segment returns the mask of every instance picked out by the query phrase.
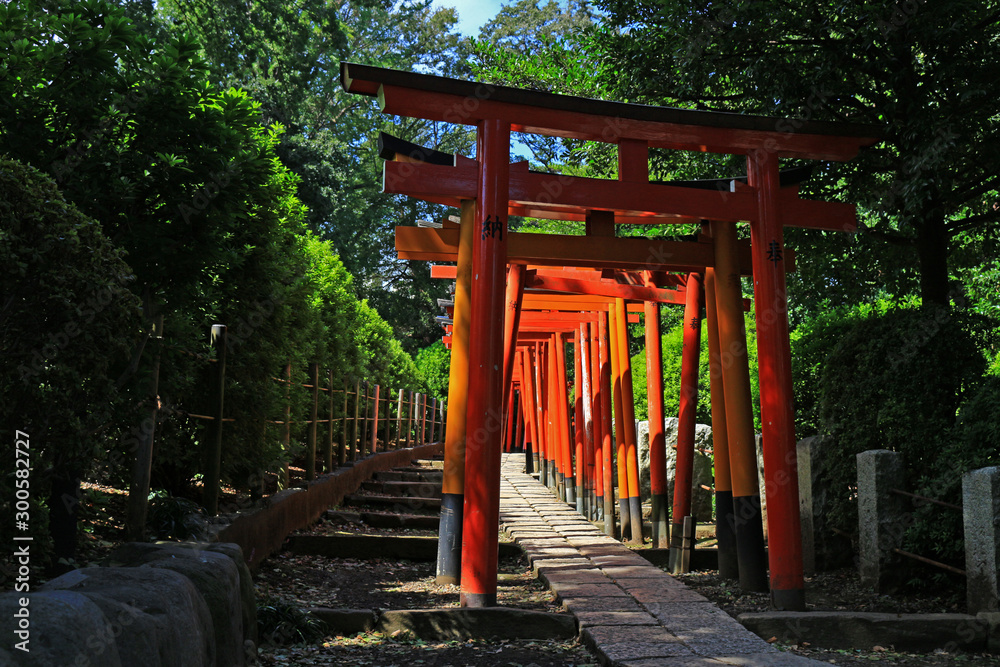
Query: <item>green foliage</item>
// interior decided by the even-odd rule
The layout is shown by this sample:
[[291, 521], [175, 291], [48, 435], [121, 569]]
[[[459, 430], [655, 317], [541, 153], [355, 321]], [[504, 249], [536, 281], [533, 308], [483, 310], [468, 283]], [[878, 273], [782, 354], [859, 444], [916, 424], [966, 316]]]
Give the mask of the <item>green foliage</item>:
[[[912, 479], [913, 493], [962, 506], [962, 477], [964, 473], [984, 467], [1000, 465], [1000, 417], [996, 408], [1000, 403], [1000, 378], [993, 376], [987, 378], [973, 395], [963, 403], [945, 444], [938, 453], [935, 468]], [[965, 554], [963, 538], [964, 532], [962, 514], [929, 503], [915, 502], [912, 523], [905, 536], [904, 549], [964, 568]]]
[[[355, 295], [353, 281], [331, 246], [306, 233], [307, 210], [296, 195], [301, 182], [278, 158], [283, 128], [261, 124], [261, 107], [243, 91], [213, 86], [198, 44], [183, 33], [159, 43], [139, 33], [118, 6], [106, 0], [0, 5], [0, 131], [0, 149], [54, 176], [71, 202], [95, 218], [113, 245], [88, 238], [86, 250], [66, 250], [51, 240], [100, 233], [70, 215], [64, 227], [13, 228], [6, 238], [17, 250], [10, 266], [22, 271], [42, 261], [48, 263], [20, 282], [8, 307], [47, 313], [47, 299], [64, 310], [9, 326], [34, 326], [41, 330], [10, 334], [28, 341], [71, 339], [68, 344], [34, 350], [24, 341], [19, 364], [36, 365], [53, 376], [27, 388], [10, 385], [18, 400], [51, 412], [61, 431], [44, 442], [75, 441], [80, 445], [56, 449], [77, 477], [91, 468], [95, 457], [105, 479], [126, 482], [133, 451], [144, 428], [154, 354], [160, 353], [159, 398], [170, 418], [157, 425], [153, 485], [179, 495], [201, 469], [206, 423], [182, 415], [207, 411], [212, 366], [187, 353], [210, 354], [207, 333], [213, 323], [229, 325], [226, 404], [222, 477], [238, 486], [258, 486], [263, 470], [283, 460], [280, 429], [265, 423], [283, 416], [286, 390], [272, 379], [289, 362], [300, 384], [309, 361], [334, 369], [337, 383], [346, 375], [359, 375], [394, 386], [416, 386], [418, 373], [383, 319]], [[156, 314], [164, 315], [165, 346], [153, 344], [144, 331]], [[306, 414], [306, 392], [292, 392], [293, 420]], [[62, 331], [65, 321], [86, 318], [82, 336]], [[55, 377], [77, 365], [95, 376]], [[137, 301], [129, 290], [142, 299], [145, 328], [135, 319]], [[114, 412], [119, 397], [142, 412]], [[93, 275], [75, 266], [88, 257]], [[77, 361], [64, 365], [63, 355], [73, 352]], [[55, 404], [73, 406], [65, 415]], [[42, 200], [62, 201], [46, 192]]]
[[287, 645], [314, 642], [325, 635], [325, 626], [319, 619], [303, 610], [293, 603], [271, 595], [257, 599], [257, 618], [259, 634], [263, 642], [273, 645]]
[[[664, 398], [664, 417], [676, 417], [679, 413], [681, 378], [681, 358], [683, 347], [683, 322], [669, 315], [669, 329], [661, 339]], [[698, 423], [711, 425], [711, 404], [708, 343], [705, 317], [702, 318], [701, 343], [699, 358], [699, 388], [696, 417]], [[754, 426], [760, 431], [759, 387], [757, 377], [757, 363], [755, 325], [752, 313], [748, 313], [744, 319], [747, 332], [748, 353]], [[636, 408], [636, 419], [648, 419], [648, 408], [645, 351], [632, 357], [633, 390]]]
[[[910, 482], [937, 480], [942, 475], [956, 475], [956, 470], [941, 467], [941, 453], [948, 448], [959, 407], [979, 389], [988, 365], [981, 351], [997, 338], [997, 322], [958, 310], [927, 306], [920, 308], [895, 308], [860, 319], [842, 338], [826, 361], [821, 375], [820, 428], [836, 437], [836, 452], [831, 454], [829, 488], [849, 489], [856, 483], [856, 453], [876, 448], [901, 452]], [[834, 500], [830, 514], [832, 524], [844, 530], [851, 530], [857, 519], [855, 502], [847, 492]]]
[[450, 368], [450, 350], [447, 349], [442, 341], [438, 340], [433, 344], [421, 350], [417, 355], [415, 362], [428, 391], [431, 395], [443, 400], [448, 400], [448, 392]]
[[431, 281], [426, 263], [398, 260], [394, 248], [394, 228], [424, 219], [440, 219], [445, 211], [442, 207], [382, 192], [382, 161], [377, 155], [376, 138], [380, 129], [443, 151], [471, 153], [475, 134], [466, 128], [411, 119], [397, 125], [386, 118], [374, 103], [342, 89], [339, 76], [339, 60], [458, 76], [463, 74], [454, 8], [436, 9], [428, 2], [335, 2], [331, 0], [296, 0], [293, 4], [271, 0], [238, 1], [234, 0], [165, 0], [157, 6], [175, 34], [191, 33], [202, 46], [213, 80], [246, 90], [262, 102], [261, 111], [266, 122], [277, 122], [287, 129], [276, 149], [284, 164], [298, 176], [297, 195], [308, 208], [307, 224], [320, 238], [330, 241], [347, 270], [355, 277], [354, 292], [387, 321], [405, 350], [413, 354], [438, 336], [436, 299], [440, 285]]
[[[0, 481], [0, 501], [4, 515], [12, 518], [15, 482], [27, 479], [34, 502], [30, 523], [34, 531], [45, 528], [45, 514], [37, 502], [47, 497], [53, 477], [72, 478], [81, 475], [101, 450], [100, 432], [114, 418], [126, 413], [117, 379], [128, 361], [128, 347], [139, 328], [138, 301], [127, 288], [133, 277], [120, 252], [102, 233], [99, 224], [65, 201], [52, 179], [32, 168], [8, 159], [0, 159], [0, 265], [0, 292], [3, 296], [0, 312], [0, 369], [5, 380], [0, 386], [0, 411], [4, 424], [1, 450], [10, 463]], [[15, 429], [28, 434], [27, 457], [32, 475], [25, 479], [14, 465]], [[5, 522], [0, 534], [9, 538], [13, 523]], [[37, 534], [39, 544], [46, 542], [43, 535]]]
[[796, 434], [799, 439], [819, 434], [821, 430], [819, 413], [821, 389], [821, 378], [830, 356], [848, 333], [862, 320], [884, 315], [892, 309], [902, 307], [915, 308], [919, 303], [913, 299], [897, 304], [883, 298], [873, 304], [863, 304], [853, 307], [822, 308], [804, 319], [790, 334], [793, 384], [794, 408], [796, 419]]
[[153, 494], [148, 504], [146, 525], [149, 532], [155, 539], [162, 540], [196, 541], [205, 539], [202, 508], [196, 503], [188, 499], [170, 496], [164, 493]]
[[[776, 115], [785, 117], [874, 123], [884, 128], [883, 142], [846, 165], [822, 167], [807, 188], [813, 193], [862, 204], [862, 232], [855, 239], [842, 234], [810, 235], [808, 243], [823, 248], [829, 261], [808, 276], [811, 293], [846, 304], [872, 299], [888, 285], [899, 296], [919, 288], [926, 302], [949, 302], [949, 260], [973, 266], [996, 256], [995, 232], [1000, 212], [992, 207], [998, 188], [998, 154], [989, 147], [996, 136], [998, 43], [997, 1], [949, 0], [905, 4], [852, 1], [833, 3], [775, 0], [747, 3], [712, 3], [699, 0], [602, 0], [596, 3], [604, 18], [585, 44], [592, 60], [602, 62], [608, 88], [619, 98], [649, 103]], [[964, 246], [964, 258], [953, 252]]]

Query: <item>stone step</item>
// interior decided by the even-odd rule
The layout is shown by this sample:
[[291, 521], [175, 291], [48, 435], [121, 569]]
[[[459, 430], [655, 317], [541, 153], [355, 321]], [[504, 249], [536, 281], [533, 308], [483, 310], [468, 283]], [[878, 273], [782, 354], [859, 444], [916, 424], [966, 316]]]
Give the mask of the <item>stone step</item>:
[[[435, 561], [438, 553], [438, 538], [428, 536], [364, 535], [332, 535], [326, 536], [304, 535], [294, 535], [289, 537], [287, 545], [288, 550], [296, 554], [343, 558], [370, 559], [382, 558], [424, 561]], [[523, 553], [516, 544], [503, 542], [498, 545], [500, 558], [517, 557]]]
[[401, 514], [380, 512], [329, 510], [324, 514], [327, 518], [336, 523], [362, 523], [373, 528], [404, 528], [416, 530], [432, 530], [437, 531], [439, 527], [439, 517], [434, 515]]
[[344, 499], [344, 504], [353, 507], [365, 506], [373, 508], [390, 508], [394, 511], [402, 513], [421, 511], [440, 511], [441, 499], [433, 498], [424, 499], [414, 498], [408, 498], [397, 496], [351, 494]]
[[441, 498], [441, 484], [428, 482], [394, 481], [367, 481], [362, 483], [362, 490], [368, 493], [395, 497], [430, 498]]
[[402, 468], [389, 471], [375, 472], [374, 479], [380, 481], [388, 481], [432, 482], [440, 486], [443, 480], [443, 472], [435, 470], [427, 469]]
[[411, 462], [411, 467], [427, 469], [428, 468], [444, 470], [444, 461], [435, 459], [418, 459]]

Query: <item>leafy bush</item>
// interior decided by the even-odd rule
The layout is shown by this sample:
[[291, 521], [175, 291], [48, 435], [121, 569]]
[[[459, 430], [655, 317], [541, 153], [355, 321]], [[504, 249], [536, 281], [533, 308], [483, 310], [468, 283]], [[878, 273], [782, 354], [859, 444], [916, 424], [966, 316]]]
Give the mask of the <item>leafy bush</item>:
[[[958, 505], [962, 505], [962, 478], [964, 473], [984, 467], [1000, 465], [1000, 412], [996, 409], [1000, 402], [1000, 377], [987, 377], [972, 397], [964, 402], [943, 448], [939, 451], [933, 469], [912, 479], [911, 486], [914, 493]], [[962, 513], [925, 502], [914, 501], [913, 521], [904, 538], [904, 549], [964, 568], [964, 530]], [[947, 579], [942, 574], [936, 579]]]
[[[0, 450], [10, 463], [0, 481], [0, 511], [13, 518], [15, 428], [28, 434], [30, 496], [34, 499], [29, 524], [37, 532], [50, 521], [56, 536], [56, 556], [71, 557], [71, 542], [75, 538], [74, 503], [64, 502], [64, 494], [75, 500], [80, 478], [85, 475], [101, 447], [100, 431], [125, 411], [116, 379], [126, 366], [128, 349], [138, 332], [138, 303], [127, 287], [133, 276], [120, 251], [102, 234], [100, 225], [66, 202], [53, 181], [35, 169], [8, 159], [0, 159], [0, 266], [0, 294], [4, 294], [0, 323], [0, 397], [4, 430]], [[35, 532], [41, 564], [49, 537]], [[14, 522], [5, 522], [0, 534], [9, 537]], [[55, 510], [47, 517], [39, 500]]]
[[790, 335], [794, 409], [796, 421], [796, 435], [799, 439], [819, 434], [820, 430], [819, 406], [821, 389], [820, 382], [828, 357], [858, 322], [867, 318], [883, 315], [894, 307], [915, 307], [917, 302], [910, 300], [899, 305], [885, 299], [872, 304], [861, 304], [855, 307], [821, 308], [814, 314], [806, 317]]
[[148, 507], [146, 525], [151, 536], [159, 540], [189, 540], [196, 541], [206, 539], [203, 521], [203, 510], [197, 503], [185, 498], [170, 496], [164, 493], [155, 493], [150, 500]]
[[418, 352], [415, 362], [429, 393], [440, 399], [447, 400], [448, 394], [450, 367], [450, 352], [441, 340], [439, 340]]
[[[824, 363], [821, 380], [820, 429], [836, 436], [836, 452], [831, 452], [829, 485], [844, 492], [834, 499], [829, 516], [833, 526], [853, 532], [857, 521], [856, 503], [849, 490], [856, 485], [856, 453], [873, 449], [888, 449], [902, 453], [910, 484], [937, 485], [943, 476], [960, 477], [960, 471], [942, 464], [942, 453], [955, 446], [952, 440], [956, 416], [963, 401], [977, 393], [987, 368], [983, 351], [996, 336], [996, 322], [978, 315], [938, 307], [892, 308], [860, 320], [846, 333]], [[966, 428], [972, 428], [973, 403]]]
[[[676, 417], [679, 412], [681, 375], [681, 358], [683, 347], [683, 323], [678, 321], [662, 337], [662, 362], [664, 397], [664, 417]], [[708, 339], [706, 319], [702, 317], [701, 346], [699, 361], [699, 390], [696, 417], [698, 423], [711, 425], [711, 405]], [[745, 315], [745, 327], [747, 334], [747, 349], [755, 429], [760, 429], [759, 388], [757, 380], [757, 361], [754, 313], [750, 312]], [[648, 419], [648, 408], [645, 351], [632, 357], [632, 372], [636, 419]]]

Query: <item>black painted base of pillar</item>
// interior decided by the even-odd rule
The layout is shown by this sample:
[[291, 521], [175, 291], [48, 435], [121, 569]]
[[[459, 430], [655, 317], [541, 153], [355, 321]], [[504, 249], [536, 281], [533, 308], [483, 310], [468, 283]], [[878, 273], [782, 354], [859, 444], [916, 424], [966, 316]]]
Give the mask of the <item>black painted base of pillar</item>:
[[440, 515], [438, 553], [436, 571], [436, 584], [456, 584], [460, 583], [463, 518], [464, 514], [464, 494], [442, 494]]
[[804, 589], [792, 589], [788, 590], [771, 590], [771, 604], [774, 609], [780, 611], [804, 611], [806, 610]]
[[578, 483], [575, 488], [575, 499], [577, 512], [586, 517], [586, 494], [584, 488]]
[[651, 500], [652, 510], [651, 514], [652, 532], [652, 544], [654, 548], [667, 548], [669, 545], [669, 519], [670, 501], [667, 494], [653, 494]]
[[631, 524], [630, 507], [628, 498], [620, 498], [619, 501], [620, 525], [620, 532], [619, 539], [626, 540], [631, 534]]
[[733, 509], [739, 568], [740, 585], [743, 590], [755, 592], [767, 592], [769, 588], [767, 576], [767, 560], [763, 532], [761, 506], [759, 496], [733, 497]]
[[603, 509], [604, 530], [605, 534], [611, 537], [615, 537], [616, 531], [615, 522], [614, 499], [613, 490], [603, 497]]
[[673, 523], [671, 527], [669, 560], [668, 567], [671, 573], [675, 574], [679, 573], [680, 561], [680, 555], [683, 545], [683, 522], [679, 523]]
[[716, 506], [716, 532], [718, 551], [718, 568], [720, 577], [727, 580], [735, 580], [739, 578], [739, 568], [735, 527], [735, 521], [733, 513], [733, 497], [731, 491], [720, 491], [715, 492]]
[[497, 606], [497, 598], [496, 593], [486, 594], [460, 593], [460, 606], [468, 608], [476, 608], [493, 607]]
[[575, 477], [571, 475], [567, 475], [564, 479], [564, 486], [565, 502], [575, 506], [576, 502], [576, 494]]
[[630, 518], [630, 542], [634, 544], [642, 544], [644, 540], [642, 529], [643, 522], [642, 517], [641, 497], [636, 496], [629, 498]]

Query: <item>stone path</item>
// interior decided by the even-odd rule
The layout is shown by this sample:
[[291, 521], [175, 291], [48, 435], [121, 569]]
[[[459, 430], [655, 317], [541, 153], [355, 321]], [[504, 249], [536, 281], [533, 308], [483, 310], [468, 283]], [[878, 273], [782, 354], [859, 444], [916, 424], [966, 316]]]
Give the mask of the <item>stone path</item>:
[[531, 476], [524, 473], [524, 454], [503, 455], [500, 518], [502, 527], [524, 551], [535, 572], [578, 619], [583, 640], [591, 646], [605, 664], [623, 667], [702, 667], [736, 665], [751, 667], [805, 667], [824, 663], [781, 652], [745, 628], [721, 609], [598, 529]]

